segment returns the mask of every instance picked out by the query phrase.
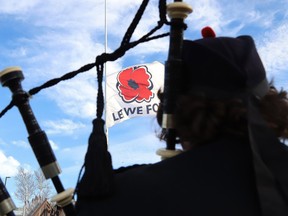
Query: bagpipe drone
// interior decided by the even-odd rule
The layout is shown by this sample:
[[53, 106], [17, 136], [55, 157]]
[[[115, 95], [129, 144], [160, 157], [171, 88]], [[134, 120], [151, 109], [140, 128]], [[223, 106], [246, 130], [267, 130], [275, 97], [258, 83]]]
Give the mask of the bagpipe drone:
[[16, 206], [10, 196], [10, 195], [5, 186], [3, 183], [2, 179], [0, 177], [0, 215], [14, 216], [13, 210], [16, 209]]
[[[184, 21], [188, 14], [192, 12], [192, 8], [184, 2], [175, 0], [174, 2], [167, 5], [165, 0], [159, 0], [159, 20], [156, 27], [136, 41], [130, 42], [132, 35], [144, 12], [150, 0], [143, 0], [132, 22], [126, 32], [119, 48], [112, 53], [104, 53], [96, 57], [96, 61], [86, 65], [77, 70], [66, 74], [59, 78], [53, 79], [38, 87], [32, 89], [27, 92], [23, 89], [21, 83], [24, 77], [21, 67], [9, 67], [1, 71], [0, 76], [1, 85], [9, 88], [12, 93], [12, 99], [9, 105], [0, 113], [1, 118], [5, 113], [14, 106], [18, 108], [27, 130], [29, 142], [46, 179], [51, 179], [58, 194], [52, 198], [64, 211], [67, 216], [71, 216], [76, 215], [76, 212], [73, 198], [75, 194], [79, 198], [99, 198], [107, 196], [113, 191], [113, 171], [111, 161], [111, 157], [107, 149], [107, 141], [104, 129], [105, 122], [102, 118], [104, 107], [104, 99], [102, 86], [104, 65], [107, 61], [114, 61], [124, 55], [126, 51], [136, 46], [141, 43], [170, 35], [170, 43], [168, 57], [165, 67], [164, 95], [164, 112], [162, 125], [167, 135], [167, 148], [159, 151], [158, 154], [165, 158], [170, 157], [177, 153], [175, 149], [176, 139], [175, 130], [173, 127], [173, 105], [177, 92], [177, 87], [171, 83], [177, 79], [181, 65], [181, 56], [183, 41], [183, 32], [187, 27]], [[78, 74], [88, 71], [94, 67], [96, 67], [97, 73], [98, 90], [97, 97], [97, 110], [96, 117], [93, 121], [93, 129], [89, 139], [88, 149], [85, 157], [85, 161], [80, 171], [78, 182], [75, 191], [72, 189], [65, 190], [58, 175], [62, 172], [47, 137], [46, 133], [40, 127], [29, 103], [30, 97], [45, 88], [51, 87], [62, 81], [70, 79]], [[12, 200], [2, 181], [0, 181], [0, 215], [14, 216], [15, 205]], [[156, 31], [160, 29], [164, 25], [170, 25], [170, 33], [153, 36]], [[171, 21], [167, 21], [166, 16], [166, 9]], [[83, 177], [81, 174], [84, 169]]]

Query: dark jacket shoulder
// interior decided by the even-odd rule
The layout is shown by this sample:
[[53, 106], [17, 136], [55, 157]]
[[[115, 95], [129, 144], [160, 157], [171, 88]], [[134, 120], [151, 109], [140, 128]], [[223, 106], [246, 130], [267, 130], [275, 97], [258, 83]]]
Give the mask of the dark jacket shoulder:
[[174, 157], [154, 164], [137, 166], [122, 172], [115, 174], [115, 191], [113, 195], [107, 199], [95, 201], [91, 200], [80, 201], [78, 207], [79, 215], [85, 215], [89, 212], [93, 215], [114, 215], [118, 214], [129, 215], [196, 215], [206, 216], [211, 215], [234, 216], [243, 215], [247, 216], [251, 215], [255, 216], [259, 215], [259, 208], [255, 184], [251, 152], [248, 144], [232, 139], [225, 139], [213, 142], [183, 153]]

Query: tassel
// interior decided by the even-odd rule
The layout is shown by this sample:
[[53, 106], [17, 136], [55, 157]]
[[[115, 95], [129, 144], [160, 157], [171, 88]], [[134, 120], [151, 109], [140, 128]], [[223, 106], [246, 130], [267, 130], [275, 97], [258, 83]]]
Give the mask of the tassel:
[[88, 148], [85, 158], [84, 166], [85, 170], [82, 179], [78, 182], [77, 189], [77, 195], [79, 199], [100, 199], [108, 196], [112, 193], [113, 189], [113, 170], [111, 156], [107, 149], [107, 140], [106, 135], [104, 131], [104, 127], [105, 121], [99, 118], [93, 119], [93, 129], [91, 135], [90, 133]]

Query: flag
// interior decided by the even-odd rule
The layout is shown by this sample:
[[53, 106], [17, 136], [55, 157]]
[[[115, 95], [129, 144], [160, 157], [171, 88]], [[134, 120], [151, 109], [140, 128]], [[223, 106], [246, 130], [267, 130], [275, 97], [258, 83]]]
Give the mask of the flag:
[[124, 121], [134, 117], [157, 115], [156, 114], [159, 104], [159, 100], [157, 96], [158, 89], [163, 89], [164, 79], [164, 65], [156, 61], [152, 63], [131, 66], [124, 69], [119, 72], [117, 72], [107, 75], [106, 80], [106, 128], [111, 127], [116, 124]]

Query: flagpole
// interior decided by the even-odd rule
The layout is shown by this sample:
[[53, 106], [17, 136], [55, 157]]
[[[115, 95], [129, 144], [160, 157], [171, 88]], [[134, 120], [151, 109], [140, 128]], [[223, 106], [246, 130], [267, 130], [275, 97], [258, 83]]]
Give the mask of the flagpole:
[[[107, 140], [107, 145], [109, 145], [109, 141], [108, 143], [109, 137], [107, 123], [107, 65], [105, 61], [104, 68], [105, 84], [105, 90], [104, 88], [105, 94], [105, 117], [106, 127], [105, 125], [106, 131], [105, 129]], [[107, 53], [107, 21], [107, 4], [106, 0], [104, 2], [104, 34], [104, 52]]]

